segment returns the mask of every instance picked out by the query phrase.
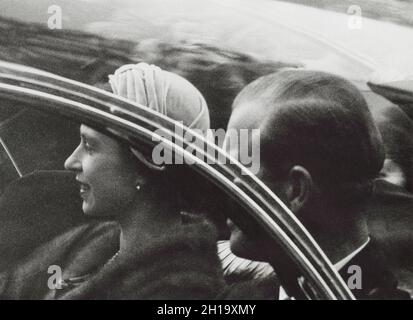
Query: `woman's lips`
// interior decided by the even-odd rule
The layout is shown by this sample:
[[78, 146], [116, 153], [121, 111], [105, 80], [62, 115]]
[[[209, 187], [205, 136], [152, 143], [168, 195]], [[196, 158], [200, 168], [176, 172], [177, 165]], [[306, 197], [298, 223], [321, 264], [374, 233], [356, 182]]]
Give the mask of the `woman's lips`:
[[90, 190], [90, 186], [88, 184], [80, 182], [80, 196], [84, 199], [87, 195]]

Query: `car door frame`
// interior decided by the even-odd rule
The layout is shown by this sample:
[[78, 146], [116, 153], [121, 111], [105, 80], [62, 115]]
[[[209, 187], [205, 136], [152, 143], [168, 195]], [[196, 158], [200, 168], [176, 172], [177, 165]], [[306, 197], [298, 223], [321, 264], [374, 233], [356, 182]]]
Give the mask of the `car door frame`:
[[[174, 153], [193, 163], [193, 168], [217, 185], [245, 208], [250, 219], [254, 220], [283, 251], [299, 269], [313, 290], [313, 297], [320, 299], [354, 299], [353, 295], [327, 257], [310, 234], [294, 215], [268, 187], [239, 162], [229, 156], [225, 151], [205, 140], [204, 144], [208, 146], [208, 152], [190, 144], [184, 137], [204, 138], [198, 133], [148, 108], [88, 85], [29, 67], [0, 61], [0, 98], [24, 103], [42, 111], [57, 114], [79, 122], [93, 126], [137, 146], [141, 143], [152, 145], [161, 142]], [[179, 136], [174, 132], [177, 125], [185, 135]], [[190, 146], [195, 152], [188, 152]], [[215, 157], [210, 155], [211, 149]]]

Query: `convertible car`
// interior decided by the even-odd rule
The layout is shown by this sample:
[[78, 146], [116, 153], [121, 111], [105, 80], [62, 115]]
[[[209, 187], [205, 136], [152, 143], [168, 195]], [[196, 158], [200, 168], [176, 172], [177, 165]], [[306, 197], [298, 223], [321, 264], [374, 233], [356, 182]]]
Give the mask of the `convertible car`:
[[[294, 278], [282, 277], [279, 281], [290, 297], [301, 299], [355, 299], [346, 284], [311, 235], [280, 200], [256, 176], [242, 174], [246, 168], [231, 159], [220, 147], [209, 143], [213, 153], [201, 151], [190, 152], [189, 143], [174, 133], [176, 123], [141, 106], [127, 102], [103, 90], [109, 74], [124, 63], [151, 62], [187, 77], [204, 94], [211, 109], [211, 123], [214, 128], [225, 128], [230, 112], [231, 101], [242, 86], [262, 75], [284, 68], [308, 67], [340, 74], [355, 82], [372, 103], [395, 103], [413, 119], [412, 63], [406, 45], [391, 39], [397, 62], [391, 65], [386, 54], [372, 49], [367, 43], [359, 48], [360, 40], [377, 36], [373, 31], [378, 26], [384, 30], [383, 37], [396, 30], [404, 35], [413, 35], [413, 29], [366, 19], [364, 33], [352, 38], [341, 29], [340, 20], [347, 24], [346, 15], [274, 1], [265, 1], [259, 6], [249, 1], [202, 1], [202, 11], [190, 1], [178, 1], [179, 5], [162, 7], [157, 0], [146, 6], [144, 1], [120, 1], [118, 7], [108, 3], [97, 7], [96, 15], [87, 14], [94, 2], [79, 1], [68, 7], [64, 1], [44, 1], [35, 4], [31, 1], [20, 1], [17, 6], [6, 0], [0, 4], [0, 193], [0, 288], [4, 297], [21, 298], [40, 298], [46, 289], [39, 286], [37, 294], [23, 284], [11, 285], [9, 279], [25, 279], [30, 276], [25, 269], [19, 267], [38, 254], [44, 254], [42, 247], [53, 239], [65, 236], [69, 230], [75, 230], [65, 241], [70, 245], [50, 256], [47, 264], [36, 266], [47, 278], [47, 267], [75, 260], [72, 254], [84, 240], [92, 237], [101, 259], [97, 264], [108, 259], [116, 249], [118, 231], [112, 222], [90, 220], [82, 214], [76, 185], [72, 175], [62, 170], [64, 161], [78, 143], [78, 127], [83, 122], [133, 144], [152, 144], [161, 138], [171, 151], [195, 162], [188, 170], [200, 179], [219, 198], [232, 203], [238, 210], [227, 212], [231, 218], [254, 232], [265, 232], [274, 245], [284, 253], [285, 267], [293, 271]], [[372, 216], [370, 220], [371, 232], [383, 245], [403, 288], [413, 294], [413, 217], [401, 214]], [[318, 19], [311, 19], [305, 28], [285, 20], [288, 14], [302, 16], [323, 16], [337, 27], [322, 35], [323, 26]], [[51, 29], [47, 24], [51, 5], [61, 6], [63, 29]], [[303, 276], [309, 284], [305, 289], [296, 281]], [[229, 67], [239, 70], [236, 75], [226, 73]], [[222, 87], [230, 77], [233, 87]], [[159, 129], [170, 134], [158, 137]], [[186, 133], [196, 135], [189, 128], [182, 128]], [[234, 16], [230, 24], [225, 24], [230, 14]], [[394, 203], [393, 197], [380, 207]], [[340, 35], [339, 39], [329, 41], [333, 35]], [[213, 217], [219, 226], [221, 217]], [[131, 9], [142, 8], [131, 15]]]

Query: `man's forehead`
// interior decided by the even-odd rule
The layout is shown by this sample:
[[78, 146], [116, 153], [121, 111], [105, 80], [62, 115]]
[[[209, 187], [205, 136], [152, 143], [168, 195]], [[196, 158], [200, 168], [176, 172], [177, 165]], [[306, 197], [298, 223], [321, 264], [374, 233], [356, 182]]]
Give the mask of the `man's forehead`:
[[80, 133], [83, 135], [89, 136], [93, 137], [99, 135], [100, 133], [90, 127], [87, 126], [83, 124], [81, 124], [80, 129]]
[[261, 125], [266, 116], [267, 111], [262, 105], [257, 102], [243, 102], [245, 103], [240, 103], [235, 106], [228, 124], [228, 129], [258, 129]]
[[110, 138], [105, 135], [94, 129], [83, 124], [80, 127], [80, 133], [81, 137], [84, 137], [89, 139], [98, 140], [104, 140]]

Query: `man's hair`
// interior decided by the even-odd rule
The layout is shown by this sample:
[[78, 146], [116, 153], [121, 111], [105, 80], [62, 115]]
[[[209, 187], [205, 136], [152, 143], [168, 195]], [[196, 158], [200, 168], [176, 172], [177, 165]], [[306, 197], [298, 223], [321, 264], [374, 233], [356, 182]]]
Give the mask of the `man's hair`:
[[314, 181], [327, 198], [353, 203], [366, 197], [371, 191], [372, 179], [376, 177], [383, 165], [384, 155], [380, 134], [375, 126], [364, 98], [356, 87], [341, 77], [322, 72], [303, 70], [284, 70], [258, 79], [243, 89], [234, 102], [234, 110], [251, 107], [251, 116], [246, 126], [258, 126], [261, 131], [261, 166], [264, 170], [264, 174], [275, 179], [287, 173], [295, 165], [301, 165], [309, 171]]

